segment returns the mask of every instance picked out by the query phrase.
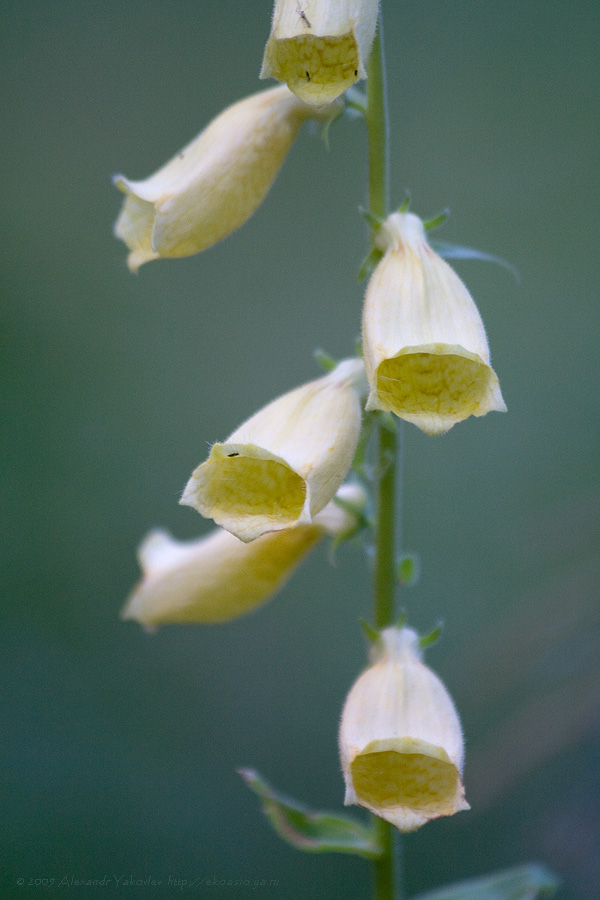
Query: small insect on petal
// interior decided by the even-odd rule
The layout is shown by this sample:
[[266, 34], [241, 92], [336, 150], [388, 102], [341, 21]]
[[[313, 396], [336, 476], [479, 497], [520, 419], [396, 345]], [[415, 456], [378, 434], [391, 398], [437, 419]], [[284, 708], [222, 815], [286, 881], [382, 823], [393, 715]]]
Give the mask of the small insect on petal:
[[273, 15], [271, 33], [266, 46], [260, 78], [273, 77], [286, 82], [291, 90], [307, 104], [318, 106], [332, 101], [358, 80], [366, 77], [366, 68], [376, 29], [379, 0], [276, 0]]
[[213, 445], [208, 459], [194, 471], [185, 489], [181, 503], [192, 507], [244, 541], [250, 541], [265, 533], [309, 522], [329, 502], [347, 475], [357, 445], [361, 424], [361, 392], [367, 391], [362, 360], [351, 359], [340, 362], [333, 371], [278, 398], [258, 412], [243, 424], [224, 442]]

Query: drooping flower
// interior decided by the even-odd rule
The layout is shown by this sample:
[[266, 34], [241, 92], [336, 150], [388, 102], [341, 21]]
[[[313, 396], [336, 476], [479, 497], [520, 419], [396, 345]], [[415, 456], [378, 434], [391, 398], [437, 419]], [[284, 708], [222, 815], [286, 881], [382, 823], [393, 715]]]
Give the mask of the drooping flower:
[[358, 804], [390, 822], [401, 831], [412, 831], [433, 819], [469, 808], [464, 796], [462, 777], [464, 749], [460, 722], [451, 698], [440, 680], [421, 660], [418, 636], [410, 629], [386, 628], [373, 650], [373, 664], [359, 677], [347, 697], [342, 716], [339, 737], [341, 760], [346, 788], [345, 805]]
[[211, 122], [203, 132], [153, 175], [142, 181], [132, 181], [118, 174], [114, 180], [117, 187], [127, 195], [115, 226], [115, 234], [124, 241], [130, 251], [128, 265], [133, 272], [146, 262], [156, 259], [188, 256], [209, 248], [244, 224], [264, 199], [297, 135], [302, 124], [307, 118], [330, 119], [340, 110], [338, 105], [316, 110], [303, 103], [284, 85], [252, 95], [230, 106]]
[[213, 444], [208, 460], [193, 472], [180, 502], [192, 507], [244, 541], [251, 541], [264, 533], [307, 523], [331, 500], [347, 475], [357, 445], [361, 422], [360, 392], [363, 388], [364, 370], [362, 360], [351, 359], [340, 362], [333, 371], [274, 400], [244, 423], [225, 442]]
[[321, 105], [336, 98], [355, 82], [366, 77], [366, 68], [376, 29], [379, 0], [276, 0], [273, 15], [271, 33], [266, 46], [260, 78], [274, 77], [286, 82], [291, 90], [308, 104]]
[[496, 374], [490, 364], [490, 351], [481, 317], [466, 287], [449, 265], [429, 246], [421, 219], [410, 213], [394, 213], [388, 217], [378, 233], [377, 242], [384, 255], [371, 276], [366, 293], [363, 315], [363, 349], [370, 392], [366, 408], [390, 411], [430, 434], [440, 434], [471, 415], [482, 416], [491, 410], [506, 411]]
[[[207, 536], [195, 541], [179, 542], [163, 531], [153, 531], [145, 538], [138, 552], [143, 577], [132, 593], [122, 613], [122, 618], [135, 620], [146, 626], [170, 623], [192, 623], [209, 624], [225, 622], [246, 614], [269, 600], [280, 590], [303, 559], [324, 535], [338, 537], [354, 529], [358, 518], [346, 504], [343, 508], [333, 499], [310, 523], [264, 535], [250, 543], [245, 543], [222, 529], [215, 530]], [[342, 485], [336, 496], [359, 509], [365, 504], [364, 492], [356, 484]]]

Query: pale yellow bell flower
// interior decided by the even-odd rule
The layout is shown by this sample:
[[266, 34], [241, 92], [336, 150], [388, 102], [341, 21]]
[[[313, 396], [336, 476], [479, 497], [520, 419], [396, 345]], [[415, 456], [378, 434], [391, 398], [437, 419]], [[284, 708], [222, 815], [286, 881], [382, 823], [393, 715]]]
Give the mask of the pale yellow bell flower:
[[401, 831], [412, 831], [433, 819], [468, 809], [462, 782], [464, 747], [460, 722], [451, 698], [439, 678], [422, 662], [418, 636], [410, 629], [386, 628], [373, 648], [373, 664], [358, 679], [348, 695], [342, 715], [339, 736], [340, 755], [346, 788], [345, 805], [358, 804], [391, 823]]
[[124, 241], [130, 251], [127, 264], [134, 272], [144, 263], [158, 258], [183, 257], [205, 250], [244, 224], [264, 199], [297, 135], [302, 123], [310, 117], [328, 121], [339, 111], [339, 104], [315, 111], [303, 103], [284, 85], [249, 96], [227, 108], [197, 137], [157, 172], [143, 181], [132, 181], [118, 174], [114, 180], [117, 187], [127, 195], [115, 226], [115, 234]]
[[377, 244], [384, 254], [369, 280], [363, 312], [363, 350], [370, 391], [366, 408], [390, 411], [432, 435], [443, 433], [469, 416], [482, 416], [491, 410], [506, 411], [496, 374], [490, 364], [490, 351], [481, 317], [466, 287], [453, 270], [428, 244], [422, 221], [412, 213], [394, 213], [388, 217], [378, 233]]
[[308, 104], [321, 105], [332, 101], [357, 81], [366, 77], [366, 68], [376, 29], [379, 0], [275, 0], [271, 32], [265, 51], [260, 78], [273, 77], [286, 82], [291, 90]]
[[333, 371], [278, 398], [259, 411], [242, 425], [224, 442], [213, 445], [208, 459], [193, 472], [180, 502], [192, 507], [244, 541], [251, 541], [264, 533], [307, 523], [330, 501], [346, 477], [354, 455], [361, 427], [360, 393], [366, 389], [362, 360], [351, 359], [340, 362]]
[[[327, 535], [339, 537], [355, 528], [358, 517], [346, 507], [339, 507], [334, 498], [310, 523], [265, 535], [250, 543], [244, 543], [221, 528], [198, 540], [179, 542], [163, 531], [150, 532], [139, 548], [138, 555], [143, 577], [132, 593], [121, 615], [122, 619], [132, 619], [148, 627], [168, 623], [193, 623], [208, 624], [225, 622], [246, 614], [269, 600], [281, 589], [298, 565], [320, 539]], [[365, 504], [365, 493], [357, 484], [342, 485], [336, 496], [359, 509]]]

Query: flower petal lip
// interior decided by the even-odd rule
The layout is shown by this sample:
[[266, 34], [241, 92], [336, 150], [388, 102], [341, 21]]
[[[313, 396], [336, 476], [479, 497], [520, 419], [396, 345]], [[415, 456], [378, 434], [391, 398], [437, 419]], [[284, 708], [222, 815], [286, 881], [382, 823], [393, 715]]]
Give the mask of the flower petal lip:
[[297, 135], [302, 123], [308, 118], [330, 119], [335, 115], [339, 105], [316, 110], [303, 103], [284, 85], [252, 95], [230, 106], [212, 121], [203, 132], [153, 175], [142, 181], [130, 180], [121, 175], [115, 176], [114, 183], [127, 196], [115, 225], [115, 235], [124, 241], [130, 250], [128, 265], [134, 271], [149, 260], [188, 256], [209, 248], [244, 224], [264, 199]]
[[345, 805], [356, 803], [389, 821], [402, 831], [412, 831], [431, 819], [453, 814], [467, 807], [461, 778], [464, 758], [462, 733], [458, 717], [451, 699], [439, 678], [421, 662], [417, 635], [409, 629], [388, 628], [383, 631], [374, 664], [361, 675], [349, 693], [342, 715], [340, 730], [340, 751], [346, 787]]
[[366, 67], [375, 33], [379, 4], [379, 0], [275, 0], [271, 32], [265, 51], [260, 78], [274, 77], [287, 83], [290, 89], [307, 104], [318, 105], [330, 102], [357, 81], [366, 77]]
[[364, 379], [364, 367], [361, 359], [344, 360], [329, 374], [281, 396], [258, 412], [237, 429], [226, 442], [213, 445], [208, 460], [194, 471], [179, 502], [192, 507], [244, 541], [253, 540], [261, 534], [309, 522], [333, 497], [349, 470], [359, 437], [361, 421], [360, 393]]
[[[131, 594], [121, 614], [122, 619], [132, 619], [148, 627], [169, 623], [182, 624], [189, 623], [212, 624], [230, 621], [252, 611], [272, 598], [284, 585], [300, 563], [322, 537], [328, 534], [337, 537], [356, 525], [356, 516], [331, 501], [309, 524], [265, 535], [251, 543], [244, 543], [224, 530], [215, 529], [208, 535], [197, 540], [183, 542], [177, 541], [164, 531], [152, 531], [139, 547], [138, 556], [143, 576]], [[348, 484], [341, 487], [336, 496], [349, 501], [359, 508], [365, 503], [364, 491], [356, 485]]]
[[363, 346], [367, 376], [370, 386], [367, 408], [389, 411], [416, 425], [429, 434], [440, 434], [471, 415], [481, 416], [492, 410], [506, 411], [496, 374], [490, 364], [489, 347], [480, 315], [466, 287], [447, 263], [428, 245], [421, 220], [409, 213], [396, 213], [387, 218], [378, 236], [378, 243], [384, 254], [368, 283], [363, 314]]
[[227, 443], [213, 445], [209, 459], [195, 470], [180, 501], [183, 505], [191, 505], [203, 515], [210, 518], [242, 540], [252, 540], [264, 532], [286, 528], [296, 524], [308, 523], [311, 519], [305, 480], [280, 456], [252, 443], [238, 443], [230, 439]]

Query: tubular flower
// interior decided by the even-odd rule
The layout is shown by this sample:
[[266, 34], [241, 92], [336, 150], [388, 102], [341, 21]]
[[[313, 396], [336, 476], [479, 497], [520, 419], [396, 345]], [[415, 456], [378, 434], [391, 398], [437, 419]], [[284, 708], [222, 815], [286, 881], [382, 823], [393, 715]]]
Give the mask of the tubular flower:
[[417, 634], [409, 629], [388, 628], [381, 633], [379, 643], [375, 645], [373, 665], [360, 676], [348, 695], [342, 715], [339, 738], [341, 759], [346, 786], [345, 805], [359, 804], [391, 823], [401, 831], [412, 831], [433, 819], [468, 809], [461, 778], [463, 765], [463, 741], [460, 723], [453, 702], [439, 678], [422, 663]]
[[227, 108], [197, 137], [164, 166], [144, 181], [131, 181], [120, 175], [114, 177], [115, 185], [127, 195], [115, 226], [115, 233], [129, 248], [128, 266], [135, 272], [145, 262], [160, 258], [189, 256], [208, 248], [244, 224], [264, 199], [297, 135], [302, 123], [308, 118], [330, 119], [336, 114], [338, 106], [317, 110], [310, 109], [283, 85], [250, 96]]
[[193, 507], [244, 541], [251, 541], [265, 533], [308, 523], [332, 498], [346, 476], [355, 452], [361, 425], [360, 388], [365, 377], [362, 360], [350, 359], [342, 362], [328, 375], [304, 385], [276, 399], [245, 422], [225, 442], [213, 445], [209, 458], [193, 472], [180, 502]]
[[378, 0], [276, 0], [273, 15], [271, 33], [266, 46], [260, 78], [274, 77], [286, 82], [291, 90], [307, 103], [317, 106], [332, 101], [358, 80], [366, 77], [366, 66], [375, 34], [379, 4]]
[[370, 392], [366, 408], [390, 411], [432, 435], [442, 433], [471, 415], [482, 416], [491, 410], [506, 411], [496, 374], [490, 364], [490, 353], [481, 317], [466, 287], [449, 265], [428, 245], [423, 224], [417, 216], [409, 213], [395, 213], [389, 216], [378, 233], [377, 242], [384, 255], [372, 275], [367, 289], [363, 314], [363, 347]]
[[[246, 614], [273, 597], [282, 587], [302, 560], [324, 535], [341, 536], [356, 526], [356, 515], [337, 505], [334, 499], [310, 523], [265, 535], [249, 544], [220, 529], [196, 541], [178, 542], [164, 531], [150, 532], [139, 548], [138, 555], [143, 577], [132, 593], [122, 613], [122, 618], [135, 620], [147, 626], [169, 623], [191, 623], [210, 624], [224, 622]], [[341, 487], [337, 496], [359, 508], [365, 504], [364, 492], [358, 486], [349, 484]]]

